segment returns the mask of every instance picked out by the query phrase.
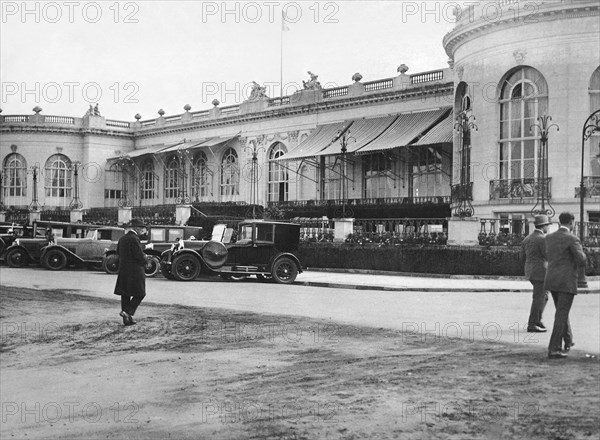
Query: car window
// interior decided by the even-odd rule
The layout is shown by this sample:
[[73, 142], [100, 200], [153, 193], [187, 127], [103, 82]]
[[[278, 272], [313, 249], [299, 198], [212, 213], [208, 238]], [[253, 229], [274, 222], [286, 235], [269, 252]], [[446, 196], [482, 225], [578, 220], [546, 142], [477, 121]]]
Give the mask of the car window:
[[162, 229], [152, 229], [150, 232], [150, 237], [151, 241], [156, 242], [165, 242], [166, 240], [165, 241], [166, 230]]
[[178, 239], [182, 239], [183, 237], [183, 230], [177, 229], [173, 230], [169, 230], [169, 234], [168, 242], [173, 242], [177, 240]]
[[257, 230], [256, 237], [256, 241], [274, 242], [273, 241], [273, 225], [269, 224], [257, 224], [256, 226]]
[[240, 233], [238, 239], [238, 241], [245, 240], [252, 240], [252, 225], [243, 225], [240, 229]]

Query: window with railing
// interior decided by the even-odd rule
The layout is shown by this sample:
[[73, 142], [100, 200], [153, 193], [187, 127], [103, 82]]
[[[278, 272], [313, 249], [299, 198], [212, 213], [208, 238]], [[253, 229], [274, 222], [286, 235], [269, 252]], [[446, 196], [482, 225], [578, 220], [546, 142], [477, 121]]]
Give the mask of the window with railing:
[[500, 101], [500, 148], [499, 155], [500, 179], [511, 179], [534, 178], [538, 176], [538, 171], [543, 165], [539, 163], [539, 130], [531, 130], [532, 125], [536, 124], [537, 118], [547, 113], [548, 105], [548, 87], [545, 79], [538, 71], [530, 67], [522, 67], [509, 73], [502, 83]]
[[232, 148], [228, 148], [225, 152], [222, 158], [221, 165], [220, 194], [225, 198], [239, 195], [240, 167], [237, 152]]
[[21, 197], [26, 196], [27, 178], [27, 166], [25, 158], [21, 155], [17, 153], [11, 153], [4, 159], [3, 188], [5, 197]]
[[66, 156], [62, 154], [55, 154], [48, 158], [44, 169], [45, 173], [45, 187], [46, 197], [61, 198], [69, 198], [71, 195], [71, 177], [72, 167], [71, 160]]
[[281, 163], [275, 160], [285, 154], [287, 151], [284, 145], [280, 143], [276, 143], [270, 150], [269, 155], [268, 200], [269, 202], [275, 201], [282, 202], [288, 200], [289, 182], [289, 175], [287, 169], [283, 167]]
[[208, 196], [213, 194], [210, 190], [208, 162], [207, 157], [204, 152], [201, 151], [195, 154], [193, 161], [192, 180], [192, 195], [197, 202]]

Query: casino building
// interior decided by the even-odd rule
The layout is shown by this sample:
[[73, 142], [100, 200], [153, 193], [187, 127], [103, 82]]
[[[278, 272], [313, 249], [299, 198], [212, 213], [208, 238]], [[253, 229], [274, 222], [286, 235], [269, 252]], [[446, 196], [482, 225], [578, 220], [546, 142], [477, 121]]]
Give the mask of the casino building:
[[383, 79], [364, 79], [356, 72], [348, 86], [322, 89], [315, 74], [304, 85], [304, 89], [290, 96], [270, 98], [257, 83], [244, 103], [224, 107], [215, 99], [212, 108], [195, 111], [187, 103], [180, 114], [167, 116], [159, 109], [157, 118], [145, 119], [138, 114], [133, 122], [112, 120], [91, 108], [83, 117], [45, 115], [39, 106], [29, 115], [0, 115], [2, 175], [1, 203], [5, 210], [107, 209], [121, 207], [179, 206], [200, 203], [231, 203], [283, 207], [300, 210], [304, 207], [343, 207], [337, 216], [369, 212], [360, 207], [376, 206], [399, 217], [455, 217], [459, 219], [495, 219], [507, 227], [526, 225], [534, 211], [579, 211], [582, 140], [584, 148], [585, 221], [600, 221], [600, 134], [583, 135], [581, 130], [589, 116], [600, 108], [600, 4], [595, 0], [535, 1], [504, 0], [473, 5], [458, 15], [455, 27], [442, 41], [449, 58], [447, 68], [414, 74], [401, 64], [394, 76]]

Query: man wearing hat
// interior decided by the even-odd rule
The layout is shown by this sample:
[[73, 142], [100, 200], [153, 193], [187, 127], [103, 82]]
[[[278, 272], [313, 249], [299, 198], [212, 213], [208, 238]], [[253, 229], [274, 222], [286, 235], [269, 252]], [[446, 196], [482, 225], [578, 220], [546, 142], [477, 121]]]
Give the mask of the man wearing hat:
[[549, 234], [546, 238], [546, 253], [548, 261], [548, 269], [546, 274], [544, 288], [551, 292], [556, 309], [554, 323], [548, 349], [548, 358], [564, 358], [574, 344], [569, 319], [569, 314], [574, 298], [577, 293], [578, 267], [585, 266], [586, 256], [578, 237], [571, 232], [574, 226], [574, 215], [569, 212], [562, 212], [559, 217], [560, 227], [556, 232]]
[[522, 244], [522, 255], [525, 259], [525, 275], [529, 280], [533, 286], [533, 294], [527, 328], [527, 332], [545, 332], [547, 331], [542, 321], [542, 317], [548, 298], [547, 292], [544, 288], [544, 283], [547, 265], [545, 247], [545, 236], [551, 223], [546, 215], [535, 215], [534, 224], [535, 229], [529, 236], [525, 238]]
[[123, 319], [124, 325], [132, 325], [136, 323], [133, 318], [137, 308], [145, 296], [145, 270], [146, 258], [142, 248], [139, 236], [145, 233], [145, 225], [140, 219], [134, 218], [129, 224], [129, 230], [119, 240], [117, 246], [117, 252], [119, 259], [118, 277], [114, 291], [114, 295], [121, 295], [121, 310], [120, 315]]

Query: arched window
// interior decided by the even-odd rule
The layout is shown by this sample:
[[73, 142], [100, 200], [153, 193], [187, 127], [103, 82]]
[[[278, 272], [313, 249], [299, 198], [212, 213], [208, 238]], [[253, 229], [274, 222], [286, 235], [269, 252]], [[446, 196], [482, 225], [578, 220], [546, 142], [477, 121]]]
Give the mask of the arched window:
[[281, 163], [275, 160], [285, 154], [287, 151], [284, 145], [278, 142], [271, 149], [269, 153], [269, 162], [268, 201], [281, 202], [288, 200], [289, 180], [289, 176], [287, 170], [283, 167]]
[[180, 185], [180, 163], [177, 156], [173, 155], [167, 159], [165, 170], [165, 198], [175, 198], [179, 195]]
[[208, 196], [210, 192], [208, 163], [206, 154], [201, 151], [194, 156], [193, 160], [192, 183], [191, 184], [193, 195], [196, 201]]
[[105, 207], [112, 207], [117, 206], [117, 201], [123, 197], [122, 191], [123, 189], [123, 170], [119, 163], [113, 163], [107, 168], [105, 176]]
[[141, 183], [140, 187], [141, 189], [140, 199], [145, 200], [150, 200], [155, 198], [156, 182], [157, 179], [154, 170], [154, 165], [152, 160], [147, 160], [142, 164]]
[[590, 114], [600, 109], [600, 66], [594, 72], [591, 77], [589, 89], [590, 97]]
[[45, 189], [46, 197], [54, 197], [67, 198], [71, 196], [71, 174], [72, 170], [71, 161], [68, 157], [62, 154], [55, 154], [46, 160], [45, 169]]
[[539, 163], [539, 130], [531, 130], [531, 126], [537, 123], [537, 118], [547, 113], [548, 107], [548, 88], [544, 77], [536, 70], [530, 67], [523, 67], [510, 72], [502, 82], [500, 100], [500, 147], [499, 158], [501, 179], [534, 179], [538, 174], [538, 170], [543, 165]]
[[26, 175], [27, 171], [27, 165], [23, 156], [17, 153], [11, 153], [5, 158], [3, 167], [4, 169], [3, 181], [4, 195], [8, 197], [18, 197], [25, 196], [27, 183]]
[[228, 148], [224, 153], [221, 164], [221, 181], [220, 190], [221, 196], [230, 196], [239, 195], [239, 185], [240, 171], [237, 152], [232, 148]]
[[[586, 145], [586, 150], [589, 151], [590, 162], [590, 170], [592, 182], [592, 186], [596, 191], [596, 193], [600, 192], [600, 135], [596, 132], [591, 136], [589, 143], [589, 149]], [[600, 67], [598, 67], [592, 75], [589, 88], [590, 98], [590, 114], [600, 110]]]

